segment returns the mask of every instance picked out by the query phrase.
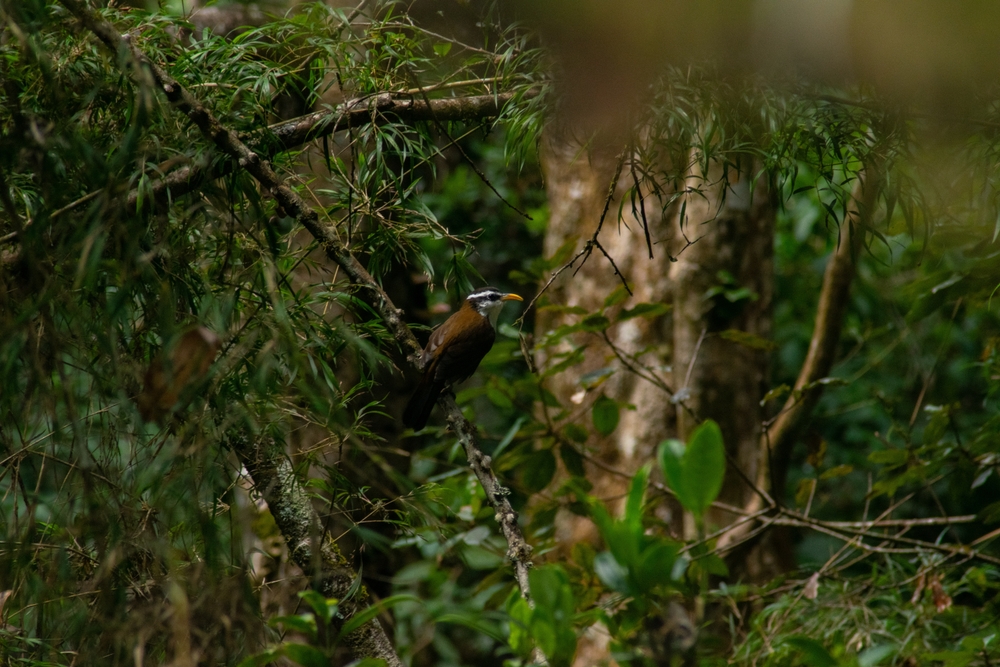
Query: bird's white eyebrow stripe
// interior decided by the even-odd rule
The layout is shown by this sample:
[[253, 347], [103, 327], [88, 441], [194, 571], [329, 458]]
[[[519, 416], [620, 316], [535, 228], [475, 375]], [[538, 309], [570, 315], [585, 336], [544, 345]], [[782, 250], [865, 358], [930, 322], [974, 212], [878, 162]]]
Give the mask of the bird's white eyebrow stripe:
[[478, 300], [484, 298], [494, 297], [494, 296], [498, 297], [504, 294], [498, 290], [489, 290], [491, 291], [475, 292], [471, 293], [467, 296], [467, 300]]

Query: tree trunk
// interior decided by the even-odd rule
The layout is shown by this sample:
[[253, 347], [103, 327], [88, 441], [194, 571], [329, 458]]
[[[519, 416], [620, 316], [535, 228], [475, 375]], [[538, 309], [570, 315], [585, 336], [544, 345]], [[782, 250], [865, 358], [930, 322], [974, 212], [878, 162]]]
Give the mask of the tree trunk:
[[[760, 166], [746, 156], [737, 167], [710, 160], [706, 172], [702, 156], [695, 152], [687, 179], [686, 204], [675, 222], [680, 236], [693, 244], [680, 251], [670, 273], [674, 293], [673, 360], [674, 382], [680, 398], [677, 408], [678, 435], [683, 441], [700, 421], [713, 418], [721, 428], [729, 460], [719, 501], [742, 507], [754, 492], [748, 481], [757, 478], [758, 445], [763, 415], [760, 403], [768, 378], [767, 341], [770, 337], [772, 320], [774, 210], [765, 178], [758, 176]], [[737, 518], [729, 513], [713, 511], [707, 518], [710, 523], [725, 525]]]
[[[747, 481], [756, 477], [758, 445], [763, 414], [760, 402], [767, 381], [768, 357], [765, 341], [771, 335], [774, 211], [765, 179], [758, 177], [759, 167], [747, 159], [739, 170], [712, 161], [706, 174], [698, 167], [691, 168], [684, 182], [687, 192], [664, 210], [664, 200], [646, 196], [644, 209], [654, 256], [650, 259], [640, 212], [634, 213], [631, 198], [625, 199], [620, 222], [617, 213], [634, 182], [628, 154], [622, 159], [608, 150], [582, 148], [578, 143], [550, 134], [541, 155], [551, 210], [545, 245], [546, 257], [552, 257], [567, 241], [584, 250], [606, 207], [607, 217], [597, 238], [635, 294], [618, 309], [644, 302], [673, 304], [673, 312], [651, 320], [636, 317], [610, 326], [606, 341], [597, 334], [578, 333], [538, 356], [541, 369], [559, 351], [586, 344], [585, 360], [547, 380], [547, 387], [576, 418], [602, 394], [636, 409], [623, 409], [617, 429], [608, 438], [592, 433], [585, 445], [591, 457], [586, 472], [596, 498], [623, 499], [631, 475], [641, 466], [654, 460], [658, 444], [668, 437], [684, 438], [702, 419], [713, 418], [721, 425], [731, 462], [720, 500], [742, 507], [752, 492]], [[602, 311], [606, 298], [621, 282], [609, 260], [597, 249], [584, 265], [564, 272], [551, 286], [547, 295], [551, 304], [582, 307], [588, 314]], [[587, 541], [602, 549], [592, 522], [563, 511], [556, 520], [556, 546], [565, 555], [576, 542]], [[538, 336], [582, 317], [542, 309], [537, 320]], [[581, 643], [575, 664], [591, 664], [607, 657], [607, 647], [592, 637]], [[581, 377], [602, 367], [615, 370], [606, 382], [583, 393]], [[660, 516], [680, 533], [683, 524], [675, 503], [665, 503], [660, 508]], [[733, 521], [735, 515], [714, 511], [707, 520], [720, 526]], [[760, 565], [746, 568], [760, 574]], [[616, 309], [606, 313], [614, 322]]]
[[[630, 199], [625, 200], [620, 222], [617, 211], [633, 182], [627, 154], [623, 161], [615, 152], [622, 147], [599, 146], [590, 150], [568, 137], [549, 134], [541, 154], [550, 206], [550, 219], [544, 246], [545, 257], [551, 257], [569, 240], [580, 250], [598, 227], [607, 203], [607, 215], [598, 239], [633, 291], [633, 297], [607, 311], [610, 316], [637, 303], [669, 303], [673, 293], [668, 275], [670, 261], [666, 245], [673, 233], [662, 213], [662, 201], [647, 195], [644, 204], [651, 239], [655, 244], [650, 260], [640, 217], [632, 214]], [[674, 415], [665, 390], [629, 371], [598, 333], [579, 333], [560, 343], [563, 351], [574, 345], [586, 345], [585, 361], [547, 380], [547, 386], [574, 415], [589, 409], [601, 394], [633, 409], [621, 409], [619, 426], [607, 438], [593, 432], [584, 446], [592, 459], [587, 464], [587, 478], [594, 486], [592, 493], [599, 498], [622, 498], [632, 473], [654, 458], [657, 445], [675, 432]], [[669, 384], [670, 314], [648, 319], [636, 317], [613, 325], [607, 329], [608, 338], [626, 359], [633, 358], [665, 384]], [[598, 249], [584, 262], [563, 273], [547, 291], [549, 303], [581, 307], [589, 313], [600, 312], [606, 297], [622, 284], [612, 264]], [[594, 524], [566, 512], [557, 519], [557, 545], [567, 550], [579, 541], [598, 542]], [[559, 325], [580, 320], [580, 315], [563, 315], [541, 310], [535, 323], [539, 338]], [[581, 379], [589, 372], [605, 368], [615, 371], [605, 382], [582, 393]], [[552, 350], [538, 357], [542, 367], [552, 356]], [[608, 197], [612, 182], [617, 183], [609, 203]]]

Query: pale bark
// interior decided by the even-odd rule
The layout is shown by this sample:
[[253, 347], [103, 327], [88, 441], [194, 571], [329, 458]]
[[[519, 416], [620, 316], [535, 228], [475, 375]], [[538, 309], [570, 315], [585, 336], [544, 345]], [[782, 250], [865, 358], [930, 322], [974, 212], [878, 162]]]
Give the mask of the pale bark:
[[[759, 165], [745, 155], [737, 168], [711, 159], [705, 172], [702, 155], [694, 153], [686, 183], [686, 207], [675, 223], [688, 240], [695, 242], [680, 253], [670, 272], [674, 292], [673, 365], [675, 387], [682, 401], [677, 404], [678, 434], [682, 440], [703, 420], [711, 418], [720, 424], [729, 458], [724, 485], [718, 500], [741, 507], [755, 494], [747, 481], [756, 479], [758, 462], [757, 450], [763, 416], [760, 404], [768, 377], [768, 351], [720, 335], [728, 331], [742, 332], [762, 340], [770, 338], [773, 289], [773, 256], [774, 210], [765, 178], [759, 176]], [[729, 281], [729, 292], [746, 287], [751, 295], [732, 302], [723, 294], [710, 297], [709, 291]], [[723, 526], [737, 517], [715, 511], [707, 519]]]
[[[653, 259], [649, 258], [640, 215], [633, 215], [630, 198], [625, 199], [620, 222], [617, 211], [633, 182], [628, 162], [632, 155], [615, 154], [624, 147], [586, 147], [568, 137], [549, 134], [542, 151], [542, 162], [550, 206], [550, 218], [545, 241], [545, 256], [552, 256], [566, 241], [574, 241], [576, 250], [584, 249], [597, 228], [606, 205], [609, 211], [597, 239], [621, 272], [634, 294], [610, 314], [642, 302], [669, 303], [672, 293], [667, 271], [670, 263], [667, 245], [671, 232], [662, 215], [663, 202], [646, 193], [644, 208], [653, 246]], [[609, 345], [597, 334], [577, 334], [562, 343], [562, 347], [586, 345], [585, 362], [551, 378], [546, 385], [580, 423], [589, 424], [589, 410], [600, 394], [636, 408], [621, 410], [618, 428], [607, 438], [593, 433], [584, 447], [591, 460], [587, 464], [587, 478], [594, 486], [592, 493], [599, 498], [622, 498], [631, 474], [654, 458], [657, 444], [674, 433], [674, 417], [666, 391], [630, 371]], [[545, 293], [553, 304], [583, 307], [589, 314], [602, 310], [605, 298], [622, 284], [609, 260], [596, 250], [580, 265], [563, 273]], [[668, 314], [654, 319], [632, 318], [608, 328], [608, 338], [627, 359], [636, 354], [641, 364], [669, 384], [667, 369], [670, 357], [670, 318]], [[566, 550], [579, 541], [598, 542], [593, 523], [566, 512], [557, 519], [557, 543]], [[578, 320], [580, 316], [554, 315], [542, 309], [535, 324], [539, 336], [561, 324]], [[615, 370], [608, 380], [581, 397], [581, 376], [603, 367]], [[611, 202], [607, 202], [610, 187], [620, 170]], [[550, 356], [543, 352], [538, 358], [543, 367]]]

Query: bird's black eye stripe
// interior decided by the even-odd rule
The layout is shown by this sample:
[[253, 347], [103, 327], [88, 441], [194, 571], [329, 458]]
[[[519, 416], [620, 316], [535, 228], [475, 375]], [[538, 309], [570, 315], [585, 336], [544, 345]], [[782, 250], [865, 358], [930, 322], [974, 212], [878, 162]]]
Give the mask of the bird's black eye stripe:
[[474, 301], [496, 301], [502, 299], [502, 295], [499, 291], [493, 290], [488, 291], [476, 292], [469, 295], [468, 299]]

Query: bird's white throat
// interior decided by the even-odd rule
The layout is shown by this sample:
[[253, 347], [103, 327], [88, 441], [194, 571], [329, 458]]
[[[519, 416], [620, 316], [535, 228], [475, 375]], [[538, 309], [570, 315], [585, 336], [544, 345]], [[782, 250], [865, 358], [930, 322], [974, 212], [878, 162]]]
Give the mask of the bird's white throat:
[[480, 312], [484, 317], [487, 317], [492, 327], [496, 329], [497, 322], [499, 314], [504, 304], [503, 300], [483, 303]]

